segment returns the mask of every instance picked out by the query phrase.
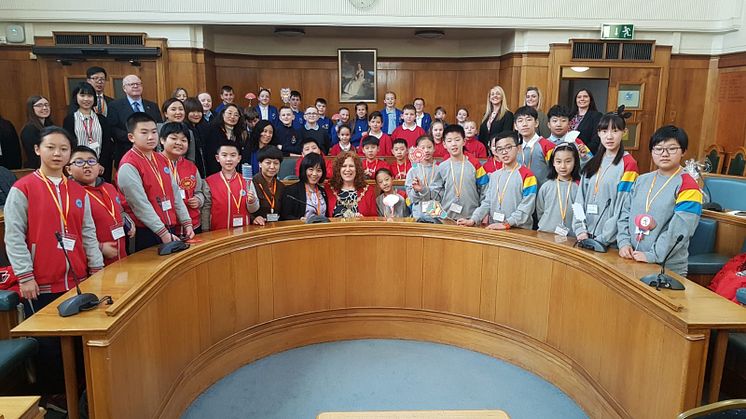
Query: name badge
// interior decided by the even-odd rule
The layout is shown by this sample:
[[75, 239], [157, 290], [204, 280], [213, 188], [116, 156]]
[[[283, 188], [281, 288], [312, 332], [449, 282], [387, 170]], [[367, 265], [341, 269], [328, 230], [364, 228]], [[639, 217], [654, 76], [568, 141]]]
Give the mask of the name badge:
[[494, 212], [493, 215], [493, 219], [495, 222], [502, 223], [505, 221], [505, 214], [498, 212]]
[[[73, 251], [75, 247], [76, 241], [76, 237], [72, 235], [67, 234], [63, 234], [62, 239], [62, 246], [63, 244], [65, 250], [68, 251]], [[57, 249], [62, 249], [62, 248], [58, 242]]]
[[574, 217], [576, 219], [581, 222], [586, 220], [586, 216], [583, 207], [580, 203], [573, 203], [572, 206]]
[[186, 200], [186, 193], [184, 189], [179, 189], [180, 196], [182, 200]]
[[112, 238], [115, 240], [125, 237], [125, 232], [124, 227], [121, 223], [115, 225], [111, 227]]
[[558, 225], [555, 229], [555, 231], [554, 231], [556, 235], [564, 237], [567, 237], [569, 233], [569, 229], [563, 225]]
[[235, 227], [242, 227], [244, 224], [244, 217], [242, 216], [234, 216], [232, 219], [232, 226]]
[[170, 201], [171, 200], [166, 199], [161, 201], [161, 206], [163, 211], [167, 211], [172, 209], [172, 205]]
[[588, 204], [587, 207], [587, 213], [590, 214], [594, 215], [598, 214], [598, 205], [594, 204]]
[[279, 214], [273, 213], [268, 213], [266, 217], [267, 221], [270, 222], [275, 222], [279, 221]]
[[463, 207], [460, 205], [456, 203], [452, 203], [449, 209], [449, 211], [457, 214], [461, 214]]

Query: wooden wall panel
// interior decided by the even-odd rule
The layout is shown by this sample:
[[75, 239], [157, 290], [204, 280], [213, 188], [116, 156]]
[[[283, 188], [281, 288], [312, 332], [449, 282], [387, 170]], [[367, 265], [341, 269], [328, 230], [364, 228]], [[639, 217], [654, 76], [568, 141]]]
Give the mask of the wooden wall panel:
[[28, 59], [31, 47], [0, 47], [0, 80], [3, 80], [3, 93], [0, 97], [0, 115], [9, 120], [13, 123], [17, 131], [21, 130], [26, 121], [25, 104], [26, 100], [29, 96], [42, 93], [46, 94], [40, 83], [41, 72], [38, 61]]
[[746, 146], [746, 118], [743, 117], [746, 110], [746, 66], [740, 66], [720, 69], [718, 78], [719, 82], [717, 93], [718, 100], [717, 137], [717, 143], [725, 149], [726, 153], [734, 151], [738, 147]]
[[689, 136], [689, 149], [685, 158], [701, 156], [703, 148], [717, 140], [713, 132], [703, 132], [703, 115], [712, 115], [713, 113], [706, 111], [706, 100], [691, 100], [693, 92], [702, 92], [695, 97], [705, 98], [708, 96], [707, 92], [710, 69], [710, 56], [689, 57], [685, 56], [672, 56], [669, 71], [669, 80], [664, 119], [664, 124], [672, 124], [684, 128]]

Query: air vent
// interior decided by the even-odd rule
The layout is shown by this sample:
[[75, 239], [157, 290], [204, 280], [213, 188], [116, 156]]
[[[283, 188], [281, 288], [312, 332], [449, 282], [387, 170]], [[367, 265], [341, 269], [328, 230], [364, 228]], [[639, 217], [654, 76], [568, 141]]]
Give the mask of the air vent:
[[653, 61], [654, 42], [650, 41], [642, 42], [597, 41], [575, 40], [572, 43], [572, 59], [574, 60], [629, 61]]
[[54, 33], [54, 37], [56, 45], [99, 45], [136, 46], [145, 46], [145, 34], [106, 34], [96, 33], [92, 34], [76, 33]]

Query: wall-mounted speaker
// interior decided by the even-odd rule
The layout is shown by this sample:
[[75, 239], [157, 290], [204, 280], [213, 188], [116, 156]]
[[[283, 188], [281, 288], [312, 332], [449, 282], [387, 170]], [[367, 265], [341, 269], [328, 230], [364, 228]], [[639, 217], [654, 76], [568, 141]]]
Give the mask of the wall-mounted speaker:
[[23, 26], [16, 24], [7, 24], [5, 32], [6, 36], [6, 40], [10, 43], [23, 43], [25, 40], [25, 32]]

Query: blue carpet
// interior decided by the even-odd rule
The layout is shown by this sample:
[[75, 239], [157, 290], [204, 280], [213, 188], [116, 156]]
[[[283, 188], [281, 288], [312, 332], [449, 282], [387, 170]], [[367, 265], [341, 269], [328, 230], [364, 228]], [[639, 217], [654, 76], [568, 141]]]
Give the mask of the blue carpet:
[[276, 354], [244, 366], [213, 385], [197, 398], [184, 414], [182, 418], [248, 418], [277, 419], [315, 418], [318, 413], [326, 411], [497, 409], [504, 410], [512, 419], [531, 418], [584, 418], [588, 417], [575, 402], [550, 383], [525, 370], [482, 354], [445, 345], [424, 342], [395, 340], [356, 340], [311, 345]]

